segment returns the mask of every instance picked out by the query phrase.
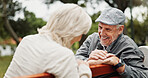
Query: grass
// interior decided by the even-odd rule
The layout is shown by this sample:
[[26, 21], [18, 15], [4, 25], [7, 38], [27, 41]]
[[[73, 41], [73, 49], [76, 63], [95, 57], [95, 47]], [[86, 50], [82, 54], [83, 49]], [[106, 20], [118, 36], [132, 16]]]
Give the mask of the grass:
[[3, 77], [10, 63], [13, 56], [0, 56], [0, 78], [4, 78]]

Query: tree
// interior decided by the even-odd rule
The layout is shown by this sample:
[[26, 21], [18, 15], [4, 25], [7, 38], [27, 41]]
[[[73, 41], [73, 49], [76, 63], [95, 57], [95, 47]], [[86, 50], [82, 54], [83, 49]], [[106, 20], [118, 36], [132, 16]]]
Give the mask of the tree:
[[[137, 18], [133, 19], [134, 24], [133, 22], [133, 24], [135, 29], [135, 34], [134, 32], [135, 36], [135, 41], [139, 46], [144, 45], [146, 45], [146, 37], [148, 37], [148, 31], [147, 33], [148, 29], [148, 14], [143, 14], [144, 21], [143, 22], [139, 22]], [[128, 30], [127, 31], [129, 32], [128, 35], [131, 36], [129, 33], [131, 32], [130, 25], [130, 19], [128, 19], [128, 22], [126, 24]], [[146, 16], [146, 17], [145, 18], [145, 16]]]
[[[148, 45], [148, 9], [147, 11], [146, 20], [145, 18], [143, 24], [142, 22], [143, 29], [141, 31], [143, 32], [144, 36], [142, 36], [146, 39], [144, 39], [144, 43]], [[138, 36], [141, 37], [141, 36], [142, 35]], [[148, 0], [147, 3], [148, 5]], [[143, 14], [143, 16], [144, 16], [144, 15]], [[146, 43], [146, 41], [147, 41], [147, 42]]]
[[148, 7], [148, 0], [143, 0], [143, 6], [144, 6]]
[[[10, 22], [9, 21], [10, 18], [13, 17], [14, 17], [16, 11], [19, 11], [21, 8], [21, 4], [17, 1], [13, 2], [13, 0], [1, 0], [0, 3], [0, 7], [1, 5], [0, 10], [0, 17], [2, 22], [5, 22], [1, 24], [2, 26], [0, 27], [4, 28], [5, 27], [9, 33], [16, 42], [18, 45], [19, 42], [17, 34], [16, 34], [11, 26]], [[4, 29], [1, 30], [4, 31]]]
[[[37, 33], [37, 28], [39, 28], [43, 26], [43, 24], [44, 26], [46, 22], [44, 21], [40, 18], [36, 18], [35, 14], [26, 10], [26, 8], [22, 8], [21, 5], [22, 4], [17, 1], [9, 0], [1, 0], [0, 3], [0, 23], [1, 21], [0, 26], [0, 39], [4, 39], [12, 37], [17, 43], [18, 45], [19, 43], [18, 37], [23, 37], [30, 34], [34, 34]], [[22, 19], [19, 18], [18, 20], [14, 20], [13, 18], [18, 11], [23, 11], [24, 13], [24, 18]]]
[[36, 18], [35, 14], [26, 10], [25, 8], [24, 11], [24, 18], [22, 19], [19, 18], [17, 21], [11, 20], [10, 21], [11, 25], [12, 23], [12, 28], [14, 28], [14, 29], [18, 35], [19, 37], [23, 37], [27, 35], [34, 34], [38, 33], [37, 32], [37, 28], [41, 28], [42, 26], [46, 24], [46, 22], [40, 18]]
[[44, 3], [48, 5], [56, 1], [61, 1], [63, 3], [73, 3], [77, 4], [79, 0], [44, 0]]
[[[107, 2], [111, 7], [115, 7], [123, 11], [124, 12], [127, 7], [130, 7], [130, 2], [131, 0], [105, 0], [105, 2]], [[133, 3], [132, 2], [133, 6], [140, 6], [142, 4], [143, 0], [132, 0]]]

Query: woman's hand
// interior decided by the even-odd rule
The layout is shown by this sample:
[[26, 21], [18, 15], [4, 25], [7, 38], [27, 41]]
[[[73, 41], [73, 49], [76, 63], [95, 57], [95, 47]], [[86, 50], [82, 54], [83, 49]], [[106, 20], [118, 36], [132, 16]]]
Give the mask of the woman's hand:
[[90, 65], [88, 63], [83, 61], [84, 60], [77, 59], [77, 61], [78, 65], [83, 64], [87, 65], [88, 66]]

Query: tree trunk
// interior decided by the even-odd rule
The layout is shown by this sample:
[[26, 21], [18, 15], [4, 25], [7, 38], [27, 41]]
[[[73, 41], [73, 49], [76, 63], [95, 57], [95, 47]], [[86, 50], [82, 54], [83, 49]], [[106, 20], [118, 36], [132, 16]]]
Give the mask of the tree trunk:
[[17, 35], [12, 28], [10, 24], [8, 19], [5, 17], [3, 19], [5, 23], [4, 25], [14, 40], [15, 40], [18, 46], [19, 43], [19, 39]]
[[12, 28], [9, 22], [7, 15], [7, 10], [6, 6], [7, 6], [6, 2], [3, 0], [2, 1], [3, 8], [3, 12], [2, 16], [3, 14], [2, 18], [3, 16], [4, 25], [12, 37], [16, 42], [18, 45], [19, 43], [19, 39], [17, 35]]

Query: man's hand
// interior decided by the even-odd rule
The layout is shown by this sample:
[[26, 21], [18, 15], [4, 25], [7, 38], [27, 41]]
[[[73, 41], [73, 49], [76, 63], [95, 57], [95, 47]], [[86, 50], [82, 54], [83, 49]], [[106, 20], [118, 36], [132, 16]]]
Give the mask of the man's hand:
[[93, 65], [102, 64], [103, 62], [103, 60], [99, 59], [97, 60], [90, 60], [86, 61], [88, 62], [90, 66]]
[[102, 50], [97, 50], [97, 49], [93, 51], [92, 51], [90, 55], [89, 54], [89, 59], [87, 60], [96, 60], [100, 59], [103, 60], [107, 58], [107, 56], [106, 58], [107, 52]]
[[[106, 58], [103, 62], [103, 64], [107, 64], [115, 66], [116, 65], [119, 63], [119, 58], [117, 57], [113, 54], [109, 54], [111, 53], [107, 54], [107, 60]], [[119, 69], [116, 69], [117, 72], [122, 73], [123, 73], [125, 69], [125, 65], [122, 65], [124, 66], [117, 68]]]
[[119, 63], [119, 58], [114, 55], [115, 54], [107, 53], [107, 51], [99, 50], [95, 49], [97, 50], [92, 51], [89, 57], [88, 61], [89, 65], [99, 64], [103, 64], [101, 63], [106, 64], [113, 65], [113, 66]]
[[[114, 55], [115, 54], [107, 53], [106, 51], [100, 50], [93, 50], [95, 51], [91, 51], [93, 52], [91, 53], [87, 62], [89, 63], [89, 65], [103, 64], [113, 65], [114, 66], [118, 64], [119, 62], [119, 58]], [[117, 72], [121, 73], [124, 72], [125, 68], [125, 64], [124, 66], [118, 68], [117, 71]]]
[[104, 61], [103, 59], [103, 64], [107, 64], [115, 66], [115, 65], [119, 63], [119, 58], [114, 55], [114, 54], [109, 53], [105, 56], [107, 57]]

